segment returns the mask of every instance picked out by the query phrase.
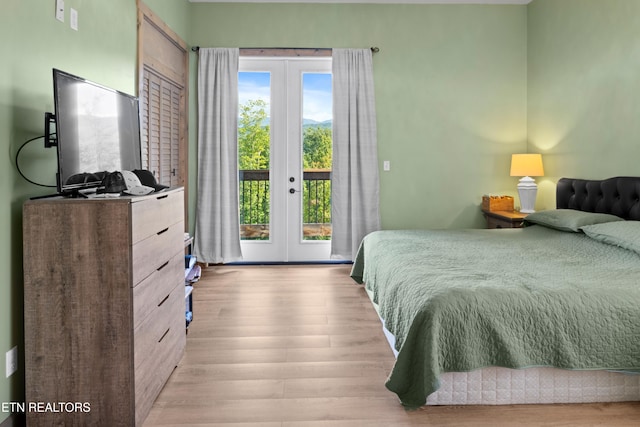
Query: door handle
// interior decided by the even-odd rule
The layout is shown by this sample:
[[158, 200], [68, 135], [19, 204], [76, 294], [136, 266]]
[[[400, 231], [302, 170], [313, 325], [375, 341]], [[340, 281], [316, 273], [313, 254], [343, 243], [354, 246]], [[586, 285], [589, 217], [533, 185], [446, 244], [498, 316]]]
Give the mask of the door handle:
[[[299, 191], [293, 188], [290, 188], [289, 191], [290, 194], [294, 194], [295, 193]], [[288, 181], [292, 183], [295, 182], [295, 177], [291, 176]]]

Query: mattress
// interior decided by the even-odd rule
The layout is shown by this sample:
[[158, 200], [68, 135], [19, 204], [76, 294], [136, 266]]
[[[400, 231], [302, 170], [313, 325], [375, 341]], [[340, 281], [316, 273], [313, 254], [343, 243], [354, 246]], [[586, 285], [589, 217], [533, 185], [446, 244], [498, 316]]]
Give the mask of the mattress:
[[440, 378], [440, 388], [427, 398], [427, 405], [491, 405], [612, 402], [640, 401], [640, 375], [612, 372], [599, 370], [593, 371], [575, 371], [552, 368], [540, 368], [514, 369], [495, 367], [490, 367], [467, 372], [443, 373]]
[[[493, 405], [616, 402], [640, 401], [640, 375], [627, 372], [614, 372], [603, 370], [568, 370], [544, 367], [521, 369], [513, 369], [498, 367], [489, 367], [466, 372], [448, 372], [440, 374], [440, 388], [427, 397], [426, 405]], [[384, 321], [380, 318], [384, 334], [396, 358], [398, 353], [395, 347], [395, 337], [384, 325]], [[378, 312], [378, 305], [371, 300], [374, 307]], [[372, 298], [371, 292], [367, 290], [368, 297]]]

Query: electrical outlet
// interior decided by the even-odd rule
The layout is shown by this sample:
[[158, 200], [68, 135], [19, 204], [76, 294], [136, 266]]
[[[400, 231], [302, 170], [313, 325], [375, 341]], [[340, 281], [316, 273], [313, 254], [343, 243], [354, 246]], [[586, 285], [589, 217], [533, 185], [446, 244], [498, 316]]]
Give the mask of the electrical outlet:
[[60, 21], [60, 22], [64, 22], [64, 10], [65, 6], [64, 4], [64, 0], [56, 0], [56, 16], [55, 14], [56, 19]]
[[18, 350], [17, 346], [6, 352], [6, 377], [8, 378], [16, 372], [18, 368]]
[[386, 160], [383, 163], [383, 170], [386, 171], [390, 171], [390, 161]]

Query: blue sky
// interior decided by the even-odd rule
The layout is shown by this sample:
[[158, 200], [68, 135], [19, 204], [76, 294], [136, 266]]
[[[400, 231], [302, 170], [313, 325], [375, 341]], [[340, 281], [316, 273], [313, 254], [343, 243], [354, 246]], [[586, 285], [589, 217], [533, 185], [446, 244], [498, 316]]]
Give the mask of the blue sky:
[[[303, 118], [321, 121], [332, 120], [331, 75], [322, 73], [303, 73]], [[239, 101], [241, 105], [251, 99], [262, 99], [269, 103], [270, 83], [270, 74], [266, 72], [240, 72], [238, 81], [239, 91]]]

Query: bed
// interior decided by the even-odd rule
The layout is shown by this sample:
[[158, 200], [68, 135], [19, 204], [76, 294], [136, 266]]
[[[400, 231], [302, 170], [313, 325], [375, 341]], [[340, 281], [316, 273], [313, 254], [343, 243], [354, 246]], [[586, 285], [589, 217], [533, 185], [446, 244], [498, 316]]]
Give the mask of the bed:
[[350, 274], [356, 282], [363, 283], [383, 323], [383, 328], [397, 358], [385, 385], [397, 395], [404, 406], [412, 408], [428, 404], [490, 404], [591, 402], [640, 400], [640, 235], [640, 177], [618, 177], [600, 181], [562, 178], [556, 189], [557, 209], [528, 215], [526, 228], [495, 230], [403, 230], [374, 232], [364, 237]]

